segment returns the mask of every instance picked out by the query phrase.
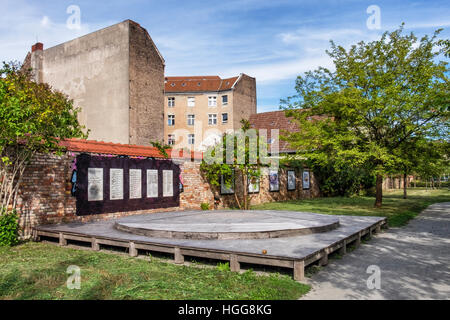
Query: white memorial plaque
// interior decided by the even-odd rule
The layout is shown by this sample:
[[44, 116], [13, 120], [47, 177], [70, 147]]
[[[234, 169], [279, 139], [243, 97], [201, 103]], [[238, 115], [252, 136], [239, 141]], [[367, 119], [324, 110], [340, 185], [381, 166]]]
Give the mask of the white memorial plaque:
[[103, 168], [88, 168], [88, 201], [103, 201]]
[[111, 167], [110, 172], [110, 200], [122, 200], [123, 198], [123, 190], [124, 192], [123, 183], [123, 169], [112, 169]]
[[163, 170], [163, 195], [164, 197], [168, 197], [173, 196], [173, 171], [171, 170]]
[[142, 198], [142, 171], [139, 169], [130, 169], [129, 172], [129, 184], [130, 188], [129, 193], [129, 198], [132, 199], [138, 199]]
[[158, 170], [147, 170], [147, 197], [150, 198], [157, 198], [158, 196]]

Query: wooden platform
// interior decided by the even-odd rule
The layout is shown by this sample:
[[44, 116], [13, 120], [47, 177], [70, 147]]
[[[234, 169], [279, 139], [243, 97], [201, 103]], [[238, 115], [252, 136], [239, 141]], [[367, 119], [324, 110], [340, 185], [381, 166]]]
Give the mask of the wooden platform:
[[[114, 221], [83, 224], [61, 225], [45, 225], [34, 228], [33, 233], [33, 240], [38, 241], [43, 237], [53, 238], [57, 240], [60, 246], [66, 246], [69, 242], [74, 241], [89, 243], [92, 249], [98, 251], [103, 245], [126, 248], [131, 256], [137, 256], [140, 250], [173, 254], [175, 263], [182, 264], [185, 256], [206, 258], [229, 261], [231, 271], [239, 271], [241, 263], [289, 268], [293, 270], [294, 280], [303, 280], [305, 267], [317, 261], [320, 265], [326, 265], [330, 254], [338, 250], [340, 254], [345, 254], [349, 245], [359, 246], [362, 237], [379, 232], [382, 227], [387, 227], [387, 222], [385, 218], [366, 217], [357, 217], [359, 225], [361, 225], [361, 218], [375, 218], [370, 221], [365, 222], [366, 227], [353, 229], [353, 233], [349, 234], [351, 217], [346, 216], [345, 220], [348, 228], [334, 235], [335, 240], [328, 235], [324, 245], [316, 245], [319, 236], [324, 234], [315, 234], [316, 239], [303, 236], [288, 238], [290, 242], [280, 242], [284, 239], [244, 240], [213, 240], [172, 242], [162, 239], [131, 235], [116, 230], [112, 232]], [[256, 252], [260, 248], [268, 248], [268, 253]], [[292, 248], [282, 248], [286, 243], [290, 243]], [[339, 229], [328, 233], [338, 232]], [[313, 248], [311, 241], [315, 241]]]

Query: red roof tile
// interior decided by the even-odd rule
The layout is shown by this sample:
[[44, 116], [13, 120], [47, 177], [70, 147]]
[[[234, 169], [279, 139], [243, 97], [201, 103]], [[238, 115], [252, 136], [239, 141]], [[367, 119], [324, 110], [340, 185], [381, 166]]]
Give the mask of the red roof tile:
[[165, 77], [165, 91], [170, 93], [187, 92], [217, 92], [221, 91], [230, 90], [239, 77], [234, 77], [230, 78], [222, 79], [218, 76], [191, 76], [181, 77], [177, 76], [175, 77]]
[[[282, 111], [276, 111], [260, 113], [254, 114], [250, 116], [249, 120], [251, 127], [259, 130], [262, 129], [266, 129], [268, 139], [272, 138], [271, 137], [271, 129], [279, 129], [279, 136], [283, 135], [285, 131], [292, 132], [299, 131], [298, 125], [294, 122], [292, 117], [286, 117], [285, 111], [281, 110]], [[295, 151], [290, 147], [288, 142], [280, 139], [279, 142], [279, 153], [291, 152]]]
[[[104, 142], [92, 140], [72, 139], [68, 139], [61, 142], [61, 145], [67, 148], [67, 150], [77, 152], [83, 152], [105, 154], [123, 155], [141, 157], [146, 157], [163, 158], [158, 149], [154, 147], [114, 143]], [[194, 159], [202, 159], [202, 153], [196, 152], [191, 152], [189, 156]], [[173, 154], [172, 158], [176, 158], [180, 159], [184, 156], [178, 153], [179, 154]], [[168, 150], [169, 158], [172, 154], [172, 150]]]

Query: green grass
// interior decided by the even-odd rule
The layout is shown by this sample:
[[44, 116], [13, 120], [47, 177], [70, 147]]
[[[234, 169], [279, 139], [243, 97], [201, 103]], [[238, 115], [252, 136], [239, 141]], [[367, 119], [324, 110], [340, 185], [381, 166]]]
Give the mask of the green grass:
[[[269, 275], [259, 275], [251, 270], [241, 274], [229, 271], [225, 268], [203, 268], [188, 266], [180, 266], [169, 263], [160, 258], [144, 259], [133, 258], [123, 255], [59, 247], [52, 244], [27, 242], [14, 247], [0, 247], [0, 299], [174, 299], [297, 299], [310, 290], [309, 286], [296, 282], [286, 275], [275, 274]], [[69, 290], [66, 285], [68, 276], [67, 267], [71, 265], [75, 265], [81, 268], [81, 290]]]
[[382, 208], [374, 208], [374, 198], [362, 196], [348, 197], [338, 197], [322, 198], [275, 202], [252, 206], [252, 209], [267, 210], [281, 210], [304, 211], [328, 214], [341, 215], [374, 216], [378, 216], [387, 217], [389, 226], [394, 227], [399, 227], [404, 225], [431, 204], [439, 202], [450, 202], [450, 193], [449, 189], [428, 190], [419, 189], [408, 189], [408, 195], [407, 199], [403, 199], [403, 190], [385, 191], [383, 197], [383, 203]]

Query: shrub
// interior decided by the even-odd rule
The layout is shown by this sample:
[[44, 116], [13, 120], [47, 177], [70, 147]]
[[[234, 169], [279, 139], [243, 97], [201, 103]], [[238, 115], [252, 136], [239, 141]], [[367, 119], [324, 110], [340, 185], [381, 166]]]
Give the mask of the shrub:
[[210, 208], [210, 207], [209, 203], [201, 203], [201, 209], [204, 210], [209, 210]]
[[8, 212], [4, 209], [0, 209], [0, 246], [13, 246], [19, 242], [19, 217], [16, 211]]

